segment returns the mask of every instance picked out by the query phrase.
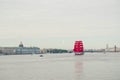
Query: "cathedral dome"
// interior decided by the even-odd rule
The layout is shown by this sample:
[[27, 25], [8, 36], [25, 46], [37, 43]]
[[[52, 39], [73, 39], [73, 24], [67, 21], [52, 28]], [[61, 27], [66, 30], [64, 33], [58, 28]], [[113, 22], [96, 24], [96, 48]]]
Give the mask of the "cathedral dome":
[[22, 42], [20, 42], [19, 47], [24, 47]]

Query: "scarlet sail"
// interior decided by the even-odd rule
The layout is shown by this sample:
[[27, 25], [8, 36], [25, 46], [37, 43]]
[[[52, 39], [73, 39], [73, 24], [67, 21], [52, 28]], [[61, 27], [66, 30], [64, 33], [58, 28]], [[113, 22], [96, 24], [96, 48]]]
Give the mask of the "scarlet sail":
[[75, 55], [83, 55], [84, 53], [83, 42], [81, 41], [75, 41], [74, 47], [73, 52], [74, 50]]

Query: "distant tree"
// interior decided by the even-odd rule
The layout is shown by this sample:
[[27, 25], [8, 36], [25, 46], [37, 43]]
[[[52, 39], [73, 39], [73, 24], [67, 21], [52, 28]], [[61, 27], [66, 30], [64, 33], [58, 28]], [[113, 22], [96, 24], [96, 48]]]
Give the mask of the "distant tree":
[[49, 53], [67, 53], [69, 51], [62, 49], [51, 49], [46, 51]]

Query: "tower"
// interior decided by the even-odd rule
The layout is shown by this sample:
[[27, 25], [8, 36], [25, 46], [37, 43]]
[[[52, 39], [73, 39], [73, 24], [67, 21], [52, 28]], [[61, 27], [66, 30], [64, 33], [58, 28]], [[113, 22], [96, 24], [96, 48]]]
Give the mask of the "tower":
[[116, 50], [117, 48], [115, 44], [114, 48], [114, 52], [118, 51]]
[[107, 43], [106, 46], [106, 51], [109, 51], [109, 47]]

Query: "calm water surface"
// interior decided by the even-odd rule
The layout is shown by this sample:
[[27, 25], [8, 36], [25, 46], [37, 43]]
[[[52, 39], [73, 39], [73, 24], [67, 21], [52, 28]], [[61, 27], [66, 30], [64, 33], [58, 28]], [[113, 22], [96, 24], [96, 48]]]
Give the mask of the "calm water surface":
[[16, 55], [4, 56], [0, 56], [0, 80], [120, 80], [120, 53], [105, 53], [107, 54], [101, 53], [86, 53], [85, 55], [79, 56], [74, 56], [74, 54], [44, 54], [44, 57], [39, 57], [39, 55]]

